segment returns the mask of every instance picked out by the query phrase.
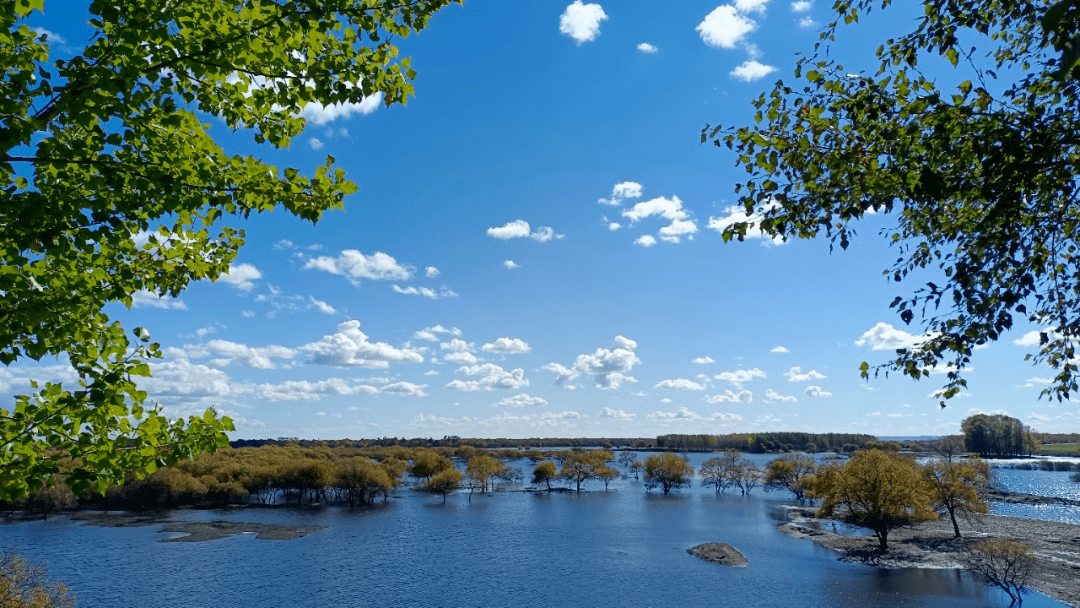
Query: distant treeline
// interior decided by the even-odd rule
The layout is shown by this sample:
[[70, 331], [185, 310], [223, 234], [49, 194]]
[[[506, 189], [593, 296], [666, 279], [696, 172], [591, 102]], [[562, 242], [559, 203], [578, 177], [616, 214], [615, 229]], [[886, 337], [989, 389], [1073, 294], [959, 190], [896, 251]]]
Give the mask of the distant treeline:
[[230, 444], [232, 448], [296, 445], [307, 448], [325, 447], [332, 448], [348, 448], [359, 449], [377, 447], [387, 447], [396, 445], [408, 448], [431, 448], [469, 446], [484, 449], [510, 448], [517, 449], [549, 449], [553, 448], [598, 447], [605, 449], [651, 449], [657, 446], [653, 438], [526, 438], [522, 439], [502, 438], [489, 439], [479, 438], [464, 438], [456, 436], [445, 436], [441, 439], [425, 438], [403, 438], [387, 437], [372, 439], [308, 440], [289, 437], [280, 437], [275, 439], [233, 440]]
[[673, 434], [657, 436], [656, 443], [657, 448], [681, 451], [698, 451], [711, 452], [731, 449], [754, 453], [760, 453], [777, 451], [832, 452], [849, 452], [862, 448], [869, 442], [877, 442], [875, 436], [862, 434], [832, 433], [821, 434], [797, 432], [767, 432], [765, 433], [739, 433], [723, 435], [687, 435]]

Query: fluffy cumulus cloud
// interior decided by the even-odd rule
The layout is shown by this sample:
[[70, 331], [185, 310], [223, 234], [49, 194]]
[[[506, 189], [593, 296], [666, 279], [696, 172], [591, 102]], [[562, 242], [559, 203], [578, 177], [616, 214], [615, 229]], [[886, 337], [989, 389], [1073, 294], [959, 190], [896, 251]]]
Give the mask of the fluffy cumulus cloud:
[[379, 91], [357, 103], [335, 103], [326, 105], [313, 101], [306, 104], [298, 115], [310, 123], [321, 126], [338, 119], [344, 119], [356, 114], [367, 115], [376, 111], [382, 103], [383, 93]]
[[791, 8], [793, 12], [799, 13], [808, 12], [812, 7], [812, 1], [808, 0], [797, 0], [791, 3]]
[[413, 337], [416, 339], [436, 342], [440, 340], [439, 335], [446, 334], [453, 336], [461, 336], [462, 334], [461, 330], [457, 328], [446, 328], [440, 325], [436, 325], [436, 326], [425, 328], [414, 333]]
[[[256, 369], [274, 369], [278, 366], [273, 359], [292, 360], [299, 352], [295, 349], [274, 345], [255, 347], [230, 341], [215, 339], [201, 345], [186, 345], [181, 351], [183, 355], [189, 358], [199, 358], [214, 355], [216, 367], [223, 367], [234, 363]], [[170, 354], [178, 354], [178, 350], [172, 350]]]
[[131, 295], [133, 308], [153, 308], [177, 310], [187, 310], [186, 304], [182, 300], [168, 296], [159, 296], [147, 290], [138, 290]]
[[610, 198], [601, 198], [597, 201], [602, 205], [617, 206], [621, 205], [624, 200], [640, 198], [643, 192], [643, 186], [636, 182], [626, 181], [616, 184], [613, 188]]
[[636, 414], [627, 412], [623, 410], [604, 407], [599, 414], [600, 417], [609, 418], [628, 421], [636, 418]]
[[341, 367], [387, 368], [390, 363], [423, 363], [424, 357], [420, 350], [412, 348], [398, 348], [383, 342], [370, 342], [367, 335], [360, 330], [360, 320], [351, 320], [338, 324], [336, 333], [324, 336], [321, 340], [302, 346], [298, 349], [311, 354], [311, 363], [318, 365], [327, 365]]
[[637, 203], [633, 207], [622, 212], [622, 216], [627, 218], [633, 223], [655, 216], [670, 220], [670, 225], [660, 228], [659, 233], [661, 240], [674, 243], [680, 242], [680, 237], [685, 236], [689, 238], [698, 231], [696, 221], [689, 219], [689, 215], [683, 207], [682, 202], [676, 195], [669, 199], [664, 197], [658, 197], [650, 200]]
[[673, 412], [656, 411], [646, 416], [649, 420], [666, 421], [673, 421], [684, 420], [699, 421], [704, 419], [702, 416], [684, 406]]
[[870, 346], [872, 350], [893, 350], [914, 347], [926, 341], [931, 337], [927, 334], [917, 336], [884, 322], [880, 322], [865, 332], [853, 343], [857, 346]]
[[767, 389], [765, 393], [765, 403], [791, 403], [799, 401], [794, 395], [783, 395], [778, 393], [772, 389]]
[[638, 50], [644, 53], [650, 54], [658, 51], [657, 47], [651, 44], [647, 43], [640, 43], [637, 47]]
[[425, 267], [425, 273], [428, 278], [434, 278], [439, 276], [440, 272], [437, 267], [431, 266]]
[[344, 396], [362, 394], [375, 394], [379, 392], [379, 388], [365, 384], [356, 384], [340, 378], [331, 378], [326, 380], [314, 381], [303, 380], [297, 381], [290, 381], [274, 384], [269, 383], [257, 385], [254, 393], [261, 399], [267, 401], [318, 401], [324, 396], [331, 395]]
[[531, 396], [525, 393], [519, 393], [519, 394], [505, 398], [493, 404], [492, 407], [502, 407], [517, 408], [537, 406], [544, 406], [548, 405], [548, 401], [540, 397]]
[[319, 150], [324, 147], [324, 143], [317, 138], [313, 137], [309, 141], [309, 146], [314, 150]]
[[512, 260], [507, 260], [503, 262], [504, 267], [511, 270], [519, 268], [521, 266]]
[[641, 361], [634, 353], [637, 343], [618, 334], [615, 338], [612, 349], [598, 348], [593, 354], [580, 354], [570, 368], [554, 362], [541, 368], [557, 373], [555, 385], [562, 385], [575, 379], [581, 375], [592, 375], [596, 388], [605, 389], [617, 389], [625, 382], [637, 382], [627, 374]]
[[519, 219], [510, 222], [502, 226], [488, 228], [487, 234], [493, 238], [501, 240], [507, 240], [517, 238], [531, 238], [539, 242], [546, 242], [555, 239], [562, 239], [563, 235], [555, 233], [551, 227], [542, 226], [533, 231], [529, 222]]
[[389, 384], [380, 388], [380, 393], [388, 393], [406, 396], [424, 397], [428, 395], [424, 390], [428, 385], [420, 385], [403, 381]]
[[781, 345], [778, 345], [770, 350], [771, 353], [776, 353], [780, 354], [785, 353], [790, 353], [789, 349]]
[[643, 235], [634, 241], [634, 244], [636, 244], [646, 248], [654, 246], [657, 242], [656, 238], [650, 235]]
[[756, 378], [765, 379], [766, 375], [764, 371], [758, 368], [740, 369], [732, 371], [723, 372], [715, 376], [716, 379], [733, 384], [738, 385], [748, 382]]
[[753, 393], [745, 389], [741, 389], [736, 392], [731, 390], [727, 390], [723, 393], [713, 395], [706, 397], [706, 401], [710, 403], [751, 403], [753, 400]]
[[737, 48], [745, 39], [747, 35], [757, 29], [757, 23], [746, 15], [747, 11], [741, 11], [738, 5], [720, 5], [708, 14], [696, 29], [703, 41], [710, 46], [731, 49]]
[[732, 70], [729, 74], [731, 78], [745, 82], [751, 82], [761, 79], [778, 70], [775, 66], [766, 65], [754, 60], [747, 60]]
[[572, 4], [568, 5], [560, 17], [560, 33], [571, 37], [579, 45], [596, 39], [600, 33], [600, 23], [608, 18], [600, 4], [592, 3], [584, 4], [579, 0], [575, 0]]
[[695, 358], [692, 362], [696, 364], [710, 364], [715, 362], [711, 357], [707, 356], [702, 356], [704, 357], [699, 357]]
[[487, 352], [506, 354], [521, 354], [530, 352], [531, 348], [528, 343], [518, 338], [502, 337], [492, 342], [484, 344], [481, 348], [482, 351]]
[[498, 389], [521, 389], [529, 386], [529, 380], [524, 378], [524, 370], [520, 368], [509, 371], [504, 370], [501, 366], [491, 363], [485, 363], [474, 365], [467, 365], [456, 370], [468, 376], [477, 376], [478, 380], [466, 380], [456, 379], [447, 384], [446, 388], [470, 392], [482, 390], [487, 391]]
[[722, 234], [727, 230], [737, 224], [747, 224], [745, 238], [758, 238], [765, 239], [766, 244], [780, 245], [786, 241], [781, 237], [770, 237], [760, 230], [760, 224], [766, 213], [779, 208], [779, 203], [769, 202], [758, 207], [751, 213], [747, 213], [745, 207], [737, 205], [727, 207], [727, 215], [720, 217], [710, 217], [706, 227]]
[[54, 42], [60, 44], [66, 44], [67, 40], [60, 35], [40, 27], [35, 27], [30, 30], [37, 34], [37, 37], [50, 42]]
[[413, 275], [413, 268], [400, 263], [391, 256], [382, 252], [377, 252], [368, 256], [357, 250], [344, 250], [336, 257], [322, 256], [310, 259], [305, 263], [304, 268], [321, 270], [332, 274], [346, 277], [352, 284], [359, 284], [361, 279], [378, 280], [410, 280]]
[[824, 379], [828, 377], [820, 373], [815, 370], [811, 370], [805, 373], [802, 372], [801, 367], [797, 366], [793, 366], [784, 374], [790, 382], [804, 382], [810, 380]]
[[226, 273], [218, 277], [217, 281], [231, 286], [241, 291], [250, 292], [255, 286], [254, 281], [262, 278], [262, 274], [253, 264], [243, 263], [242, 264], [230, 266], [230, 270]]
[[1052, 329], [1047, 329], [1043, 330], [1033, 330], [1026, 333], [1019, 338], [1014, 340], [1014, 344], [1025, 347], [1038, 347], [1041, 343], [1041, 334], [1046, 334], [1049, 340], [1054, 340], [1060, 337], [1059, 333]]
[[705, 390], [705, 386], [691, 380], [683, 378], [676, 379], [667, 379], [658, 383], [654, 388], [663, 389], [697, 391]]
[[804, 394], [809, 397], [816, 398], [820, 398], [831, 397], [832, 393], [824, 390], [822, 387], [815, 385], [811, 385], [806, 387]]

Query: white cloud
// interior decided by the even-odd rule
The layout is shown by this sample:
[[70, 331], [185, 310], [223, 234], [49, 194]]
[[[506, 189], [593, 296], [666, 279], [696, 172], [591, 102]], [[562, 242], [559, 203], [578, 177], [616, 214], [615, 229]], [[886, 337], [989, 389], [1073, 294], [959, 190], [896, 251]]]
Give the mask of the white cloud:
[[646, 416], [648, 419], [664, 421], [685, 420], [703, 420], [703, 417], [684, 406], [673, 412], [656, 411]]
[[1052, 329], [1047, 329], [1045, 330], [1033, 330], [1026, 333], [1019, 338], [1012, 341], [1017, 345], [1027, 347], [1036, 347], [1040, 346], [1040, 333], [1046, 333], [1049, 340], [1056, 340], [1060, 335], [1058, 332]]
[[619, 230], [622, 226], [617, 222], [611, 222], [609, 221], [608, 225], [608, 229], [611, 231], [615, 231]]
[[316, 101], [308, 102], [298, 115], [313, 124], [321, 126], [340, 118], [347, 118], [354, 114], [368, 115], [376, 111], [383, 101], [383, 93], [379, 91], [357, 103], [334, 103], [326, 106]]
[[730, 227], [738, 223], [744, 223], [748, 224], [746, 231], [745, 238], [759, 238], [766, 239], [767, 244], [781, 245], [785, 243], [783, 237], [770, 237], [761, 231], [760, 224], [766, 213], [780, 207], [779, 203], [770, 202], [756, 208], [753, 213], [747, 213], [745, 207], [736, 205], [727, 208], [727, 215], [723, 217], [710, 217], [707, 224], [707, 228], [712, 229], [721, 234]]
[[572, 4], [568, 5], [560, 17], [560, 32], [574, 39], [578, 45], [594, 40], [600, 34], [600, 23], [608, 18], [600, 4], [584, 4], [579, 0], [575, 0]]
[[715, 362], [711, 357], [707, 356], [702, 357], [698, 357], [693, 360], [692, 359], [692, 363], [699, 364], [710, 364]]
[[480, 376], [480, 380], [454, 380], [447, 384], [446, 388], [455, 390], [470, 391], [501, 389], [520, 389], [529, 386], [529, 380], [525, 379], [523, 369], [519, 368], [509, 371], [504, 370], [501, 366], [491, 363], [483, 363], [483, 364], [464, 366], [456, 370], [468, 376]]
[[917, 336], [883, 322], [879, 322], [873, 327], [865, 332], [853, 343], [857, 346], [870, 346], [872, 350], [893, 350], [914, 347], [926, 341], [930, 336], [926, 334]]
[[729, 74], [730, 77], [744, 82], [751, 82], [761, 79], [778, 70], [775, 66], [766, 65], [754, 60], [747, 60], [732, 70]]
[[698, 391], [705, 390], [705, 386], [688, 379], [682, 378], [676, 379], [666, 379], [657, 384], [654, 388], [661, 389], [683, 390]]
[[414, 338], [417, 339], [429, 341], [438, 341], [439, 339], [438, 334], [448, 334], [454, 336], [461, 336], [462, 334], [461, 330], [457, 328], [448, 329], [440, 325], [434, 326], [420, 330], [414, 333]]
[[637, 47], [638, 50], [644, 53], [650, 54], [658, 51], [657, 47], [651, 44], [647, 43], [640, 43]]
[[803, 18], [798, 21], [798, 27], [806, 29], [811, 28], [816, 26], [817, 22], [811, 17], [808, 16]]
[[742, 389], [737, 392], [731, 390], [727, 390], [723, 393], [706, 397], [706, 401], [710, 403], [751, 403], [753, 400], [753, 393], [748, 390]]
[[820, 373], [815, 370], [811, 370], [803, 374], [800, 366], [793, 366], [784, 374], [790, 382], [804, 382], [808, 380], [824, 379], [828, 377]]
[[520, 265], [518, 264], [512, 260], [507, 260], [503, 262], [504, 267], [508, 269], [513, 269], [520, 268]]
[[796, 13], [807, 12], [812, 8], [813, 2], [810, 0], [797, 0], [791, 3], [791, 10]]
[[430, 278], [434, 278], [439, 276], [440, 272], [435, 266], [429, 266], [425, 268], [426, 277]]
[[288, 347], [273, 345], [262, 347], [253, 347], [243, 344], [225, 340], [214, 339], [202, 345], [186, 345], [182, 351], [189, 357], [195, 358], [213, 355], [218, 356], [218, 362], [222, 365], [227, 365], [235, 362], [247, 367], [259, 369], [273, 369], [277, 367], [272, 359], [292, 359], [298, 354], [296, 350]]
[[531, 396], [525, 393], [519, 393], [519, 394], [505, 398], [493, 404], [492, 407], [506, 407], [517, 408], [535, 406], [545, 406], [549, 404], [544, 398]]
[[781, 345], [778, 345], [770, 350], [771, 353], [790, 353], [789, 349]]
[[324, 147], [324, 143], [317, 138], [313, 137], [308, 142], [310, 146], [313, 150], [319, 150]]
[[66, 44], [67, 40], [60, 35], [40, 27], [35, 27], [30, 30], [37, 34], [37, 37], [47, 37], [47, 42], [55, 42], [59, 44]]
[[295, 243], [290, 240], [286, 239], [282, 239], [274, 244], [272, 247], [273, 250], [291, 250], [296, 248]]
[[227, 284], [241, 291], [250, 292], [255, 286], [254, 281], [262, 278], [262, 274], [253, 264], [243, 263], [242, 264], [231, 266], [229, 271], [219, 276], [217, 281]]
[[651, 216], [660, 216], [670, 220], [684, 220], [689, 216], [682, 206], [682, 202], [676, 195], [670, 199], [660, 197], [637, 203], [630, 209], [623, 212], [622, 216], [629, 218], [633, 223]]
[[276, 384], [261, 384], [255, 387], [255, 393], [260, 399], [268, 401], [319, 401], [323, 395], [337, 395], [376, 394], [380, 390], [373, 386], [362, 384], [353, 384], [341, 378], [332, 378], [313, 382], [308, 380], [288, 381]]
[[796, 397], [791, 395], [782, 395], [771, 389], [767, 389], [765, 393], [765, 403], [772, 403], [778, 402], [785, 403], [790, 403], [798, 401]]
[[311, 353], [313, 364], [343, 367], [357, 366], [371, 368], [387, 368], [390, 363], [420, 363], [425, 360], [420, 350], [411, 348], [396, 348], [384, 342], [369, 342], [368, 336], [360, 330], [361, 321], [351, 320], [338, 324], [336, 333], [324, 336], [320, 341], [301, 346], [299, 349]]
[[523, 220], [518, 219], [501, 226], [488, 228], [487, 234], [493, 238], [504, 240], [529, 237], [539, 242], [547, 242], [554, 238], [559, 239], [563, 238], [563, 235], [555, 234], [553, 228], [541, 226], [533, 232], [529, 223]]
[[343, 250], [337, 257], [322, 256], [310, 259], [304, 265], [305, 269], [313, 268], [337, 275], [344, 276], [354, 284], [359, 284], [360, 279], [381, 280], [408, 280], [412, 278], [414, 268], [399, 263], [392, 257], [379, 251], [369, 256], [364, 255], [359, 250]]
[[385, 393], [394, 393], [406, 396], [424, 397], [428, 395], [423, 391], [427, 386], [426, 384], [422, 385], [402, 381], [384, 386], [380, 388], [380, 392]]
[[634, 244], [640, 245], [644, 247], [651, 247], [655, 245], [657, 241], [653, 236], [649, 235], [643, 235], [634, 241]]
[[831, 397], [832, 393], [824, 390], [819, 386], [815, 385], [811, 385], [806, 387], [804, 394], [809, 397], [816, 398], [820, 398]]
[[696, 29], [703, 41], [709, 46], [733, 49], [745, 39], [746, 35], [755, 30], [757, 26], [756, 22], [741, 13], [735, 5], [721, 5], [708, 14]]
[[604, 407], [601, 411], [599, 415], [601, 417], [618, 419], [619, 420], [631, 420], [636, 418], [636, 414], [627, 412], [623, 410]]
[[531, 348], [528, 343], [518, 338], [501, 337], [493, 342], [484, 344], [481, 348], [481, 351], [506, 354], [518, 354], [530, 352]]
[[601, 198], [597, 201], [601, 204], [612, 206], [619, 206], [624, 200], [637, 198], [641, 197], [643, 190], [643, 186], [637, 182], [627, 181], [616, 184], [613, 188], [611, 198], [607, 199]]
[[469, 343], [463, 340], [455, 338], [447, 342], [440, 343], [440, 348], [443, 350], [448, 350], [454, 352], [475, 352], [475, 344]]
[[577, 357], [572, 367], [567, 368], [555, 362], [541, 367], [559, 374], [554, 383], [559, 386], [584, 374], [592, 374], [596, 388], [604, 389], [615, 389], [620, 387], [623, 382], [637, 382], [634, 378], [627, 375], [640, 360], [634, 353], [637, 343], [618, 334], [615, 338], [611, 349], [599, 348], [592, 354], [582, 354]]
[[337, 310], [326, 302], [318, 300], [312, 296], [309, 296], [309, 300], [312, 306], [316, 308], [325, 314], [336, 314]]
[[431, 299], [438, 299], [452, 297], [457, 297], [457, 293], [444, 286], [437, 291], [431, 288], [410, 286], [404, 288], [395, 284], [391, 288], [394, 292], [405, 295], [416, 295]]
[[132, 301], [132, 307], [137, 308], [154, 308], [178, 310], [186, 310], [187, 308], [184, 302], [180, 299], [167, 296], [161, 297], [147, 290], [140, 290], [133, 293], [131, 297]]
[[447, 362], [471, 365], [476, 363], [479, 361], [476, 356], [469, 352], [453, 352], [444, 356], [443, 360]]
[[745, 383], [756, 378], [766, 378], [765, 372], [757, 367], [750, 369], [741, 369], [720, 373], [715, 376], [716, 379], [738, 385]]
[[735, 0], [734, 5], [737, 10], [741, 13], [752, 13], [750, 12], [764, 13], [767, 5], [770, 0]]

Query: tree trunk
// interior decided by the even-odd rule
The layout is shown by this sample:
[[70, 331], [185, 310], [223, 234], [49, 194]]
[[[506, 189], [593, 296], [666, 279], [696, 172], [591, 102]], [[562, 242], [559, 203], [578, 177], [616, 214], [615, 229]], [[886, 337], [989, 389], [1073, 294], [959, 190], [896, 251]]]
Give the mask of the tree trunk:
[[949, 512], [954, 530], [955, 538], [961, 538], [961, 532], [960, 532], [955, 514], [955, 509], [950, 507]]
[[887, 543], [888, 535], [888, 528], [882, 528], [884, 529], [875, 530], [875, 534], [876, 534], [879, 540], [879, 550], [882, 552], [886, 552], [888, 549]]

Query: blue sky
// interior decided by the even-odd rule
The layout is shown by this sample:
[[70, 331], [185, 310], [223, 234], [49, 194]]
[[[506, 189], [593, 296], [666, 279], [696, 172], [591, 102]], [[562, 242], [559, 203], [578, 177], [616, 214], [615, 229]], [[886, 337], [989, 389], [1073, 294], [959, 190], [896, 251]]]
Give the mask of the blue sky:
[[[193, 285], [175, 301], [140, 294], [131, 310], [115, 305], [107, 311], [130, 328], [145, 325], [167, 353], [144, 386], [174, 417], [216, 406], [236, 419], [234, 438], [297, 436], [306, 438], [417, 437], [653, 436], [666, 433], [719, 433], [774, 430], [912, 435], [957, 434], [961, 418], [980, 411], [1008, 413], [1043, 431], [1078, 429], [1080, 408], [1037, 399], [1052, 370], [1025, 362], [1035, 328], [1022, 326], [974, 356], [969, 389], [941, 410], [934, 395], [944, 377], [860, 380], [858, 365], [885, 362], [894, 348], [917, 340], [922, 328], [904, 325], [887, 304], [933, 276], [895, 285], [881, 275], [897, 256], [877, 234], [891, 225], [888, 216], [868, 218], [849, 250], [831, 253], [825, 241], [723, 243], [719, 231], [732, 216], [739, 173], [732, 153], [699, 142], [705, 124], [746, 125], [755, 113], [749, 102], [779, 79], [792, 80], [796, 52], [810, 52], [832, 4], [824, 1], [648, 2], [597, 4], [468, 0], [436, 14], [427, 30], [399, 44], [419, 74], [409, 106], [386, 108], [373, 99], [352, 107], [306, 107], [307, 129], [286, 151], [256, 145], [248, 134], [230, 132], [212, 116], [213, 133], [228, 152], [252, 154], [311, 173], [331, 154], [361, 190], [314, 226], [280, 212], [231, 222], [248, 236], [229, 276]], [[836, 51], [849, 70], [874, 69], [872, 50], [887, 37], [908, 28], [916, 14], [908, 7], [876, 13], [857, 26], [842, 27]], [[33, 24], [50, 32], [55, 54], [75, 52], [90, 35], [85, 17], [55, 1]], [[0, 369], [0, 388], [9, 393], [25, 390], [27, 379], [71, 379], [62, 361]]]

